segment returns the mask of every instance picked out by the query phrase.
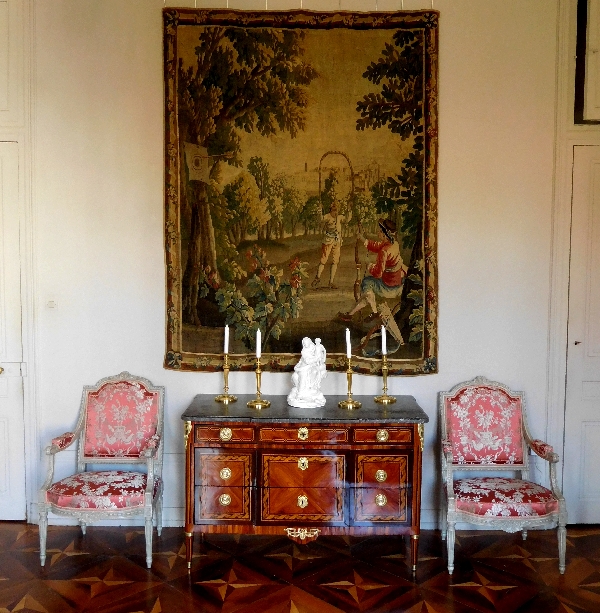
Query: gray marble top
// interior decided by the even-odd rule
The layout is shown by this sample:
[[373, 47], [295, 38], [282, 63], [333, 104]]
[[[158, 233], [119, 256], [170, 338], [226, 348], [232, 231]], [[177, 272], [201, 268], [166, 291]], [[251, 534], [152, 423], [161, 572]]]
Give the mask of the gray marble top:
[[311, 409], [290, 407], [287, 403], [287, 395], [262, 395], [272, 403], [269, 408], [258, 410], [246, 407], [247, 402], [254, 399], [254, 395], [238, 395], [237, 402], [226, 405], [216, 402], [213, 395], [198, 394], [180, 418], [189, 421], [209, 419], [218, 420], [253, 422], [267, 421], [272, 422], [307, 422], [318, 421], [348, 423], [375, 422], [390, 423], [426, 423], [430, 420], [427, 415], [417, 403], [414, 397], [406, 395], [396, 396], [396, 403], [386, 406], [375, 403], [373, 396], [352, 396], [362, 403], [362, 408], [350, 411], [338, 407], [338, 402], [346, 397], [327, 397], [325, 407]]

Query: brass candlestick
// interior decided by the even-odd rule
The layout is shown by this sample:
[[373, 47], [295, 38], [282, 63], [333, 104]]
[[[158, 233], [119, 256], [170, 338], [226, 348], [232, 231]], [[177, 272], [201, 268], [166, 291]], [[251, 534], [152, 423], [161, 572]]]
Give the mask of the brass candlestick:
[[339, 402], [338, 405], [340, 408], [344, 408], [350, 410], [357, 409], [361, 407], [362, 403], [353, 399], [352, 396], [352, 375], [353, 373], [351, 363], [351, 357], [347, 358], [348, 363], [348, 367], [346, 372], [347, 376], [348, 388], [348, 395], [347, 399]]
[[228, 355], [226, 352], [224, 355], [223, 371], [224, 383], [224, 393], [216, 396], [215, 401], [220, 403], [227, 404], [237, 401], [237, 397], [228, 393], [229, 388], [228, 385], [229, 366], [228, 359]]
[[396, 398], [387, 394], [388, 387], [387, 386], [387, 380], [388, 370], [387, 359], [387, 355], [384, 354], [382, 357], [383, 362], [382, 365], [383, 389], [383, 394], [374, 398], [375, 402], [381, 404], [388, 405], [396, 402]]
[[270, 401], [261, 398], [261, 391], [260, 393], [261, 385], [261, 365], [260, 358], [256, 358], [256, 381], [257, 387], [256, 394], [256, 398], [248, 402], [247, 401], [247, 406], [251, 408], [260, 409], [267, 408], [271, 405]]

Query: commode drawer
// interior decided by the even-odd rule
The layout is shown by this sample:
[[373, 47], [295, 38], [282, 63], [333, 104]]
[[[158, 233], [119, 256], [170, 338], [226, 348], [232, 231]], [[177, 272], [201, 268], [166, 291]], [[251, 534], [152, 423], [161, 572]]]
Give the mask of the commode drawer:
[[195, 440], [197, 443], [208, 442], [233, 443], [240, 442], [250, 442], [254, 441], [254, 427], [227, 425], [221, 427], [217, 426], [211, 426], [195, 425]]
[[349, 441], [348, 430], [344, 428], [324, 428], [307, 425], [306, 426], [290, 427], [264, 427], [260, 428], [259, 437], [261, 441], [279, 443], [303, 443], [307, 444], [318, 443], [334, 444], [337, 443], [345, 443]]
[[413, 440], [413, 429], [409, 427], [400, 428], [402, 427], [362, 428], [359, 427], [354, 429], [354, 434], [353, 438], [356, 443], [377, 443], [381, 444], [400, 443], [411, 443]]
[[229, 487], [195, 486], [195, 515], [194, 519], [195, 523], [201, 523], [206, 520], [239, 521], [250, 521], [251, 517], [251, 489], [248, 487]]
[[195, 485], [240, 487], [250, 485], [251, 477], [252, 453], [215, 453], [210, 450], [195, 449]]

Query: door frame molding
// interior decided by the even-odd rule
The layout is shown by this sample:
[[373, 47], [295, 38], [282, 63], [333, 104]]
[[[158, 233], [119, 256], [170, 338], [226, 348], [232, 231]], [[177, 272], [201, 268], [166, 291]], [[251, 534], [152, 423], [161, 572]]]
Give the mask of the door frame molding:
[[[577, 0], [559, 0], [559, 9], [557, 31], [554, 179], [552, 221], [548, 342], [546, 408], [547, 417], [546, 440], [562, 451], [560, 455], [564, 459], [564, 435], [565, 431], [568, 340], [570, 262], [574, 146], [600, 145], [600, 125], [574, 125], [575, 56]], [[561, 464], [560, 480], [562, 484], [564, 460]]]

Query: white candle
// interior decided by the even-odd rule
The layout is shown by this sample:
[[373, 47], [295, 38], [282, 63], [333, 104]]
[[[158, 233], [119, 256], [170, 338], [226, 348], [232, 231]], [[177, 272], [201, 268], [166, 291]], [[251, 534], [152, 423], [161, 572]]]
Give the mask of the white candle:
[[381, 329], [381, 349], [382, 355], [386, 355], [387, 354], [386, 333], [386, 328], [382, 324]]
[[229, 326], [227, 325], [225, 326], [224, 339], [224, 354], [228, 354], [229, 336]]
[[257, 329], [256, 338], [256, 356], [259, 360], [261, 356], [261, 333], [260, 329]]
[[349, 328], [346, 328], [346, 338], [347, 358], [351, 358], [351, 347], [350, 332]]

